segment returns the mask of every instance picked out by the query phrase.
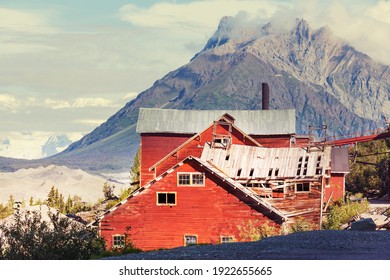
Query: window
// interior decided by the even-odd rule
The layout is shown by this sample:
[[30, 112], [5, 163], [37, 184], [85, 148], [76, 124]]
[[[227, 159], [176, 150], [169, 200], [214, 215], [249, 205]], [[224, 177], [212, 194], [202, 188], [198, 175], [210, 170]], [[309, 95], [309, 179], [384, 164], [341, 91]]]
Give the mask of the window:
[[309, 192], [310, 190], [310, 183], [306, 182], [304, 183], [297, 183], [296, 186], [296, 192]]
[[116, 248], [121, 248], [125, 246], [125, 235], [113, 235], [113, 247]]
[[163, 192], [159, 192], [158, 194], [157, 192], [157, 205], [176, 205], [176, 193]]
[[213, 147], [220, 148], [225, 148], [225, 149], [229, 147], [231, 142], [231, 138], [228, 136], [215, 136], [213, 140]]
[[249, 177], [252, 177], [254, 173], [254, 168], [252, 168], [249, 173]]
[[234, 237], [232, 236], [221, 236], [221, 243], [230, 243], [234, 242]]
[[177, 182], [178, 186], [204, 186], [205, 181], [204, 178], [204, 173], [178, 173]]
[[191, 174], [179, 174], [178, 177], [178, 185], [190, 185], [191, 183]]
[[305, 159], [304, 169], [303, 172], [303, 176], [306, 176], [307, 174], [308, 162], [309, 158], [308, 155]]
[[197, 236], [195, 235], [185, 235], [184, 238], [184, 245], [187, 246], [197, 244]]
[[318, 156], [317, 160], [316, 171], [316, 175], [322, 175], [321, 159], [323, 157], [319, 156]]
[[273, 172], [273, 168], [270, 168], [268, 173], [268, 177], [271, 177]]
[[297, 170], [297, 174], [295, 175], [300, 176], [301, 171], [302, 169], [302, 165], [303, 157], [301, 157], [300, 156]]
[[237, 175], [236, 177], [240, 177], [241, 175], [242, 169], [240, 168], [239, 170], [238, 168]]

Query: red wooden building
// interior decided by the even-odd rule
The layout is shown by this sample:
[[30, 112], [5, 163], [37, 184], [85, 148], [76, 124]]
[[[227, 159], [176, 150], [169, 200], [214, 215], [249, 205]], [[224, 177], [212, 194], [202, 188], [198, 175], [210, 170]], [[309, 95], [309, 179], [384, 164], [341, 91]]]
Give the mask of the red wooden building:
[[[344, 195], [344, 178], [348, 170], [348, 154], [330, 147], [309, 147], [307, 137], [300, 137], [295, 134], [295, 110], [235, 111], [192, 111], [149, 109], [140, 109], [137, 130], [141, 137], [141, 187], [118, 205], [106, 212], [99, 220], [100, 235], [106, 239], [108, 247], [121, 246], [127, 232], [136, 247], [146, 250], [176, 247], [196, 243], [214, 243], [246, 240], [244, 229], [247, 224], [257, 228], [266, 224], [274, 227], [282, 232], [299, 217], [303, 217], [310, 223], [319, 228], [322, 215], [322, 206], [330, 199], [337, 199]], [[336, 173], [331, 170], [338, 160]]]

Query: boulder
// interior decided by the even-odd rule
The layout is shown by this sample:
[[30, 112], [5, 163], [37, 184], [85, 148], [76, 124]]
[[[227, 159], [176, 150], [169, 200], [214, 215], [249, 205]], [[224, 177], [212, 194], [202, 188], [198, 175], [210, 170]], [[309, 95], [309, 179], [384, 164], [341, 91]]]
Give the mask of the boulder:
[[376, 225], [372, 218], [366, 218], [353, 222], [351, 225], [351, 230], [360, 231], [375, 231], [376, 229]]

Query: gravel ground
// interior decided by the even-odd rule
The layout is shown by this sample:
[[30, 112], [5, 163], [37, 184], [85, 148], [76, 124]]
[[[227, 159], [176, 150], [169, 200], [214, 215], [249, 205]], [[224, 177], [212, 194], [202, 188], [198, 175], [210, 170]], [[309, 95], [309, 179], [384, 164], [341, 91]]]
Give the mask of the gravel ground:
[[390, 260], [390, 231], [375, 231], [369, 232], [345, 230], [343, 231], [334, 231], [324, 230], [322, 231], [316, 231], [300, 232], [284, 236], [279, 236], [267, 238], [257, 242], [223, 244], [217, 245], [202, 245], [185, 247], [181, 247], [169, 250], [145, 252], [109, 258], [110, 259], [135, 260], [255, 260], [259, 259], [274, 260]]

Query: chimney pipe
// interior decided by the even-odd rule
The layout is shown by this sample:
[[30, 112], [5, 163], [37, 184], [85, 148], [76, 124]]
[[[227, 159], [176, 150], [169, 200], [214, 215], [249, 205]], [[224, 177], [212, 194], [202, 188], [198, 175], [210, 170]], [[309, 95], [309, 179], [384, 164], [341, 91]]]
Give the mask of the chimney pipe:
[[262, 83], [262, 110], [269, 110], [269, 87], [267, 83]]

